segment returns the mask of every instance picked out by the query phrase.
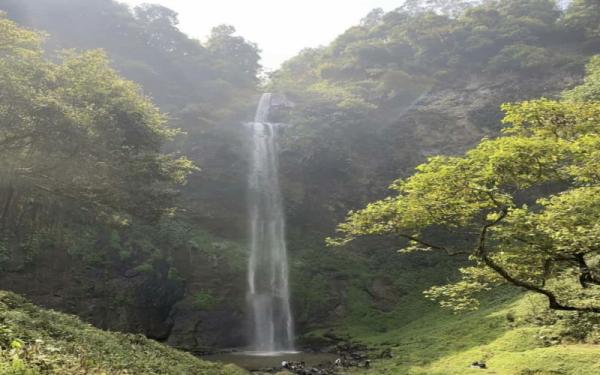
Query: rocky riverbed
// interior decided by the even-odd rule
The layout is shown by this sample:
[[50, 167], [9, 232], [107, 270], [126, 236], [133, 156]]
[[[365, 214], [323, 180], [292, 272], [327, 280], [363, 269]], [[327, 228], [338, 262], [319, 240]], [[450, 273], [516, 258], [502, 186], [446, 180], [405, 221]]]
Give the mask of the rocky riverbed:
[[307, 349], [306, 351], [293, 353], [275, 353], [271, 355], [259, 355], [249, 352], [229, 352], [204, 356], [201, 358], [212, 361], [227, 363], [233, 363], [255, 374], [285, 374], [308, 375], [323, 375], [342, 374], [349, 368], [370, 368], [372, 359], [392, 356], [389, 350], [375, 351], [361, 344], [348, 341], [335, 344], [319, 351]]

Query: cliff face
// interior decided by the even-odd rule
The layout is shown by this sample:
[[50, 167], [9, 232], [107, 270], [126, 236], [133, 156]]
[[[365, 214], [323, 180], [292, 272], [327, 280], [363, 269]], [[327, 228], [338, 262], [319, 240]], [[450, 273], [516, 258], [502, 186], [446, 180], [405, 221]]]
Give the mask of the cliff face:
[[[395, 179], [409, 176], [417, 165], [434, 155], [455, 155], [466, 151], [485, 137], [493, 137], [499, 134], [503, 115], [500, 107], [502, 103], [533, 99], [541, 96], [552, 97], [557, 95], [563, 90], [576, 84], [581, 79], [581, 73], [559, 70], [534, 76], [516, 73], [507, 73], [495, 76], [476, 73], [439, 82], [409, 103], [382, 102], [372, 115], [347, 131], [348, 136], [341, 136], [338, 130], [325, 123], [316, 122], [309, 125], [291, 126], [286, 132], [288, 139], [282, 151], [281, 161], [290, 221], [295, 225], [330, 235], [335, 225], [348, 211], [362, 207], [368, 201], [385, 196], [388, 192], [387, 188]], [[303, 134], [308, 126], [317, 134], [313, 143], [302, 143]], [[305, 104], [300, 99], [298, 105], [301, 111], [308, 111]], [[302, 113], [291, 114], [291, 120]]]
[[[516, 70], [493, 74], [481, 70], [429, 79], [394, 79], [390, 72], [379, 73], [380, 83], [390, 95], [379, 97], [376, 89], [363, 90], [370, 103], [345, 102], [342, 107], [314, 99], [312, 91], [292, 90], [276, 79], [272, 85], [290, 98], [277, 97], [273, 121], [288, 123], [283, 132], [280, 156], [281, 181], [287, 214], [293, 308], [299, 333], [341, 321], [354, 322], [370, 318], [386, 320], [386, 314], [401, 309], [404, 301], [421, 301], [420, 290], [448, 277], [445, 259], [425, 255], [397, 256], [397, 242], [363, 242], [343, 251], [324, 248], [323, 238], [330, 235], [347, 212], [388, 194], [387, 187], [394, 179], [410, 175], [415, 167], [430, 155], [462, 153], [484, 137], [493, 137], [500, 132], [501, 103], [554, 95], [576, 83], [582, 74], [579, 68], [557, 68], [533, 73]], [[122, 45], [115, 47], [104, 40], [94, 47], [104, 47], [126, 76], [139, 82], [171, 116], [175, 126], [182, 126], [189, 133], [169, 147], [188, 156], [199, 164], [203, 171], [191, 178], [183, 194], [180, 207], [185, 227], [182, 243], [162, 249], [161, 257], [149, 254], [125, 261], [120, 254], [100, 244], [92, 251], [104, 254], [98, 262], [56, 247], [26, 260], [17, 252], [0, 275], [0, 287], [20, 292], [43, 306], [73, 313], [101, 328], [140, 333], [185, 349], [198, 352], [241, 345], [245, 341], [246, 237], [246, 210], [245, 197], [247, 165], [246, 137], [241, 124], [251, 119], [257, 97], [253, 88], [241, 87], [237, 95], [221, 95], [222, 101], [200, 100], [211, 95], [210, 87], [237, 89], [217, 79], [198, 87], [189, 84], [205, 77], [188, 67], [182, 79], [182, 67], [163, 57], [155, 64], [146, 64], [143, 44], [137, 44], [136, 54], [128, 55]], [[68, 37], [73, 32], [41, 21], [43, 17], [34, 12], [23, 18], [28, 24], [60, 35], [51, 42], [64, 47], [89, 47], [93, 40], [83, 44]], [[154, 71], [159, 69], [178, 79], [162, 90], [164, 77]], [[146, 261], [152, 263], [152, 271], [138, 266]], [[340, 78], [342, 87], [353, 80]], [[187, 92], [201, 93], [188, 98]]]
[[[324, 237], [333, 235], [335, 226], [348, 211], [362, 208], [365, 203], [389, 194], [387, 188], [396, 178], [409, 176], [417, 165], [434, 155], [456, 155], [464, 152], [484, 138], [498, 136], [501, 126], [501, 103], [525, 100], [542, 96], [551, 97], [576, 84], [582, 78], [578, 72], [558, 72], [529, 77], [515, 73], [492, 77], [486, 74], [474, 74], [438, 83], [409, 105], [396, 106], [391, 103], [382, 103], [374, 121], [364, 122], [369, 132], [362, 132], [354, 139], [349, 137], [341, 141], [336, 131], [325, 124], [314, 122], [313, 126], [321, 128], [314, 142], [298, 142], [305, 130], [292, 124], [286, 131], [287, 140], [281, 154], [282, 177], [291, 234], [290, 247], [294, 280], [292, 288], [295, 299], [295, 311], [301, 327], [306, 330], [342, 321], [357, 324], [371, 314], [372, 319], [385, 321], [388, 312], [404, 314], [403, 305], [407, 303], [427, 309], [436, 309], [424, 301], [420, 291], [454, 276], [447, 271], [462, 260], [427, 254], [399, 255], [394, 251], [402, 247], [402, 242], [386, 239], [365, 240], [344, 249], [331, 249], [324, 246]], [[307, 111], [302, 100], [297, 97], [297, 108]]]
[[107, 255], [105, 250], [102, 263], [90, 262], [60, 249], [50, 249], [26, 261], [16, 261], [17, 256], [12, 257], [13, 261], [0, 274], [0, 287], [19, 293], [42, 306], [76, 315], [97, 327], [113, 331], [138, 333], [173, 346], [196, 352], [210, 351], [218, 347], [233, 347], [245, 342], [244, 320], [245, 272], [245, 252], [235, 243], [201, 234], [206, 241], [199, 241], [191, 248], [174, 249], [171, 263], [160, 261], [154, 265], [152, 270], [141, 269], [135, 262], [125, 262], [116, 254]]

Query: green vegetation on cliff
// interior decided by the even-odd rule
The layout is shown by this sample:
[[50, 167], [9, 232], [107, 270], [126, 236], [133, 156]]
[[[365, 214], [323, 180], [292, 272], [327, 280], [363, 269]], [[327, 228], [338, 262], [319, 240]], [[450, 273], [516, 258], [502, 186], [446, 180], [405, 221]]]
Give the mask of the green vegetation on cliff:
[[239, 375], [247, 373], [232, 365], [223, 365], [205, 362], [187, 353], [181, 352], [146, 338], [144, 336], [103, 331], [81, 321], [76, 317], [36, 307], [21, 297], [12, 293], [0, 291], [0, 374], [7, 375], [66, 374], [95, 374], [116, 375], [132, 374], [179, 375], [183, 374], [212, 375]]
[[41, 251], [50, 246], [77, 247], [87, 238], [78, 234], [86, 227], [93, 231], [96, 241], [102, 231], [109, 242], [119, 233], [110, 231], [133, 222], [154, 223], [173, 209], [178, 187], [195, 168], [186, 158], [162, 153], [163, 145], [179, 133], [167, 127], [165, 118], [147, 97], [140, 95], [138, 86], [123, 79], [111, 68], [105, 55], [100, 52], [66, 53], [57, 64], [44, 57], [40, 35], [19, 27], [0, 13], [0, 79], [2, 83], [0, 109], [0, 152], [3, 162], [0, 168], [0, 198], [2, 205], [0, 225], [1, 243], [10, 250], [16, 248], [22, 253]]
[[588, 55], [597, 49], [600, 41], [593, 28], [597, 20], [597, 2], [593, 0], [576, 0], [566, 11], [559, 11], [554, 0], [485, 0], [482, 5], [468, 7], [454, 16], [428, 11], [410, 12], [402, 7], [387, 13], [376, 9], [362, 20], [361, 24], [350, 28], [328, 46], [304, 51], [283, 65], [281, 69], [273, 74], [273, 88], [301, 96], [312, 95], [311, 105], [327, 103], [336, 106], [338, 110], [383, 110], [388, 103], [399, 105], [409, 103], [436, 83], [457, 81], [478, 74], [498, 77], [506, 73], [542, 76], [559, 71], [578, 70]]
[[[385, 13], [376, 9], [326, 47], [305, 50], [271, 75], [265, 86], [276, 92], [271, 121], [290, 124], [281, 128], [279, 164], [286, 211], [292, 294], [297, 333], [325, 332], [330, 328], [381, 348], [392, 347], [393, 358], [375, 362], [373, 374], [459, 374], [473, 372], [511, 374], [574, 374], [594, 367], [598, 329], [597, 315], [547, 311], [545, 299], [509, 293], [497, 285], [500, 279], [556, 299], [553, 307], [596, 311], [600, 274], [598, 254], [598, 112], [600, 60], [593, 57], [582, 85], [584, 65], [600, 48], [598, 1], [574, 0], [570, 8], [560, 11], [551, 0], [491, 0], [474, 7], [470, 1], [432, 1], [452, 7], [441, 14], [419, 7], [428, 1], [410, 0], [407, 7]], [[145, 5], [132, 10], [112, 0], [2, 0], [0, 22], [0, 223], [0, 285], [24, 293], [35, 302], [79, 315], [82, 319], [102, 328], [139, 333], [194, 352], [244, 345], [245, 266], [245, 201], [247, 158], [242, 122], [250, 119], [260, 81], [259, 49], [228, 26], [216, 26], [206, 42], [191, 39], [179, 30], [177, 13], [159, 5]], [[62, 315], [38, 310], [10, 294], [1, 294], [6, 323], [0, 320], [2, 366], [55, 367], [64, 372], [151, 373], [188, 373], [188, 366], [223, 372], [136, 336], [102, 333]], [[399, 176], [395, 196], [351, 215], [343, 229], [349, 237], [385, 233], [385, 238], [364, 238], [343, 249], [326, 249], [323, 241], [347, 212], [388, 195], [387, 186]], [[447, 249], [464, 254], [490, 225], [501, 219], [473, 254], [447, 258], [440, 252], [397, 254], [413, 238], [408, 250]], [[423, 289], [445, 305], [467, 311], [481, 302], [480, 310], [453, 316], [422, 296]], [[510, 134], [501, 135], [502, 102], [507, 110]], [[486, 360], [491, 370], [468, 370], [470, 362]], [[56, 52], [62, 48], [104, 49], [90, 52]], [[152, 350], [168, 353], [168, 359], [148, 353]], [[46, 323], [40, 316], [55, 317], [56, 323]], [[411, 179], [413, 168], [429, 159]], [[45, 37], [29, 28], [48, 31]], [[445, 234], [440, 224], [452, 227]]]
[[[216, 27], [205, 44], [190, 38], [178, 29], [177, 13], [158, 5], [145, 5], [132, 10], [114, 1], [22, 1], [0, 0], [0, 53], [1, 88], [0, 111], [0, 265], [2, 286], [21, 292], [43, 305], [77, 313], [99, 327], [143, 333], [158, 339], [166, 339], [174, 323], [168, 319], [175, 303], [205, 289], [233, 306], [216, 310], [211, 316], [194, 317], [192, 303], [176, 310], [203, 322], [189, 324], [184, 338], [174, 338], [174, 345], [209, 346], [227, 336], [210, 319], [224, 321], [224, 315], [237, 316], [239, 303], [229, 290], [212, 291], [212, 280], [229, 274], [234, 294], [243, 288], [243, 271], [236, 268], [246, 259], [242, 249], [234, 258], [225, 254], [231, 242], [220, 239], [222, 233], [239, 238], [243, 217], [243, 172], [237, 136], [249, 102], [252, 106], [260, 68], [257, 48], [226, 26]], [[209, 242], [196, 241], [206, 231], [218, 232]], [[213, 338], [199, 340], [199, 330]], [[99, 297], [101, 308], [89, 308]], [[189, 160], [203, 169], [201, 174]]]
[[561, 12], [552, 0], [499, 0], [485, 2], [453, 17], [428, 11], [409, 13], [399, 9], [388, 12], [374, 11], [359, 24], [350, 28], [329, 45], [303, 51], [272, 74], [268, 89], [286, 93], [295, 107], [274, 112], [274, 120], [293, 125], [285, 131], [281, 159], [286, 201], [293, 225], [309, 225], [328, 234], [335, 221], [348, 210], [357, 208], [374, 196], [383, 197], [391, 180], [411, 174], [414, 167], [434, 155], [456, 155], [474, 146], [484, 137], [496, 137], [501, 129], [501, 104], [541, 97], [555, 98], [566, 88], [576, 85], [582, 76], [585, 64], [598, 49], [600, 38], [588, 30], [593, 23], [592, 10], [596, 1], [578, 0], [569, 8]]
[[[350, 238], [360, 235], [361, 241], [346, 250], [359, 265], [334, 264], [336, 280], [348, 279], [345, 300], [336, 310], [335, 330], [368, 343], [395, 347], [393, 359], [376, 363], [373, 374], [456, 374], [489, 372], [468, 367], [473, 361], [486, 360], [492, 374], [569, 374], [600, 373], [596, 363], [598, 326], [598, 189], [598, 57], [592, 57], [584, 83], [560, 97], [562, 89], [573, 86], [581, 68], [600, 41], [594, 31], [595, 1], [577, 1], [562, 15], [551, 1], [500, 1], [473, 8], [455, 19], [426, 12], [416, 15], [374, 12], [361, 26], [354, 27], [328, 47], [303, 52], [273, 76], [273, 85], [297, 100], [297, 107], [279, 114], [298, 126], [290, 131], [289, 153], [308, 156], [293, 165], [312, 170], [329, 170], [317, 179], [343, 185], [326, 204], [331, 212], [346, 203], [344, 192], [352, 191], [355, 205], [366, 189], [373, 195], [374, 180], [395, 168], [405, 177], [415, 159], [413, 146], [428, 163], [419, 167], [414, 177], [400, 180], [391, 187], [397, 194], [351, 214], [340, 228]], [[457, 316], [434, 308], [410, 289], [431, 289], [428, 295], [457, 310], [471, 310], [484, 296], [480, 310]], [[512, 296], [508, 301], [499, 285], [504, 281], [550, 297], [550, 307], [568, 312], [549, 312], [546, 298]], [[396, 261], [406, 255], [391, 254], [393, 249], [450, 251], [461, 261], [445, 263], [429, 252]], [[496, 203], [517, 216], [482, 236], [482, 230], [503, 216]], [[501, 103], [525, 100], [529, 101], [505, 106], [511, 126], [500, 139]], [[478, 142], [484, 140], [464, 157], [442, 156], [455, 154], [474, 140]], [[322, 289], [314, 298], [329, 302]], [[385, 235], [384, 239], [364, 239], [373, 234]], [[440, 278], [444, 286], [431, 288]], [[559, 83], [557, 76], [572, 77]], [[386, 293], [397, 297], [385, 302]], [[375, 165], [385, 172], [372, 173]], [[404, 55], [394, 55], [403, 46]], [[339, 256], [336, 249], [329, 259]], [[542, 96], [556, 99], [533, 99]]]
[[[343, 237], [330, 240], [332, 245], [343, 245], [361, 237], [375, 235], [393, 236], [405, 241], [401, 252], [433, 251], [456, 256], [466, 255], [470, 261], [462, 266], [457, 281], [433, 287], [425, 292], [427, 296], [456, 311], [478, 310], [452, 317], [432, 308], [423, 316], [383, 334], [369, 334], [360, 329], [354, 335], [367, 342], [394, 347], [395, 358], [377, 363], [374, 373], [441, 374], [465, 374], [470, 372], [513, 374], [600, 374], [596, 359], [600, 334], [598, 298], [600, 291], [598, 258], [600, 254], [598, 231], [599, 197], [598, 189], [600, 104], [597, 100], [599, 65], [595, 56], [588, 65], [588, 74], [582, 85], [565, 92], [561, 100], [540, 99], [504, 105], [506, 127], [501, 137], [484, 140], [463, 156], [434, 156], [417, 168], [413, 177], [397, 180], [391, 187], [396, 194], [368, 205], [361, 210], [352, 212], [338, 228]], [[516, 286], [530, 293], [510, 300], [499, 298], [505, 294], [500, 284]], [[468, 369], [469, 363], [485, 362], [489, 370]], [[352, 326], [341, 329], [352, 331]]]
[[[600, 102], [588, 99], [598, 68], [595, 57], [589, 67], [589, 76], [584, 85], [567, 93], [568, 99], [557, 101], [541, 99], [502, 106], [506, 113], [504, 136], [484, 141], [461, 157], [433, 157], [418, 167], [412, 177], [397, 181], [391, 186], [397, 195], [370, 204], [362, 210], [350, 213], [345, 223], [340, 224], [339, 230], [344, 236], [333, 244], [344, 244], [359, 236], [391, 234], [409, 241], [402, 251], [439, 251], [454, 255], [468, 254], [471, 264], [460, 269], [462, 275], [459, 281], [431, 289], [426, 292], [429, 297], [440, 301], [442, 305], [459, 311], [476, 307], [477, 301], [474, 296], [499, 284], [506, 283], [546, 297], [550, 308], [555, 310], [599, 314], [600, 280], [598, 276], [600, 199], [599, 157], [600, 133]], [[463, 237], [464, 242], [456, 247], [440, 241], [429, 232], [432, 228], [438, 232], [449, 231], [447, 236]]]

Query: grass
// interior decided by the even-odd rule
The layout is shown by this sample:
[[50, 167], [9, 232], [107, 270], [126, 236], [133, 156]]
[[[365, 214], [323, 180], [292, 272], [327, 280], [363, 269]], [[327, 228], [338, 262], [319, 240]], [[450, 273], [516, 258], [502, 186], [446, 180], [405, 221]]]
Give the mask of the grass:
[[68, 374], [99, 374], [106, 375], [142, 374], [239, 375], [247, 373], [232, 365], [223, 365], [203, 361], [191, 355], [168, 347], [139, 335], [108, 332], [97, 329], [73, 316], [43, 309], [33, 305], [20, 296], [8, 292], [0, 291], [0, 374], [5, 375]]
[[[298, 340], [299, 344], [314, 347], [329, 347], [334, 344], [331, 334], [365, 344], [371, 349], [372, 358], [390, 348], [392, 353], [392, 359], [373, 359], [371, 370], [355, 369], [355, 373], [375, 375], [455, 375], [484, 374], [509, 375], [600, 375], [600, 345], [569, 342], [574, 336], [566, 332], [575, 330], [581, 337], [595, 337], [594, 342], [600, 342], [600, 324], [573, 327], [568, 314], [549, 314], [546, 300], [521, 293], [513, 288], [498, 288], [484, 297], [480, 310], [461, 314], [454, 314], [425, 299], [422, 292], [433, 285], [443, 284], [457, 277], [451, 270], [456, 270], [458, 261], [434, 254], [404, 254], [400, 256], [394, 251], [365, 252], [359, 247], [352, 252], [323, 249], [310, 252], [302, 259], [306, 264], [304, 274], [300, 274], [292, 287], [295, 292], [302, 291], [309, 316], [318, 314], [317, 307], [321, 305], [331, 309], [329, 292], [322, 280], [342, 280], [344, 309], [337, 320], [328, 320], [316, 325]], [[373, 279], [382, 279], [393, 288], [393, 297], [383, 305], [378, 305], [368, 289]], [[475, 361], [485, 361], [487, 369], [469, 368]], [[304, 246], [318, 248], [318, 244], [309, 243]], [[301, 252], [295, 251], [296, 259]]]
[[[600, 346], [569, 341], [573, 337], [565, 332], [574, 329], [579, 333], [598, 330], [600, 325], [575, 328], [571, 324], [568, 313], [549, 314], [545, 299], [521, 293], [513, 288], [498, 288], [484, 297], [479, 310], [461, 314], [454, 314], [425, 299], [422, 292], [432, 285], [443, 284], [457, 277], [449, 271], [457, 268], [452, 260], [432, 254], [426, 257], [421, 254], [398, 254], [380, 251], [368, 253], [366, 257], [362, 252], [344, 253], [334, 265], [328, 257], [327, 263], [316, 255], [308, 270], [319, 270], [319, 262], [330, 267], [339, 275], [348, 275], [344, 291], [346, 311], [337, 321], [330, 321], [320, 326], [316, 326], [299, 341], [310, 346], [328, 346], [333, 344], [330, 333], [366, 344], [371, 350], [372, 358], [387, 349], [391, 349], [392, 359], [373, 359], [371, 370], [353, 369], [355, 373], [375, 375], [467, 375], [471, 374], [520, 375], [600, 375]], [[365, 287], [374, 278], [384, 278], [393, 287], [395, 298], [383, 309], [379, 308]], [[469, 368], [475, 361], [485, 361], [487, 369]], [[597, 332], [588, 337], [600, 337]], [[314, 304], [314, 299], [309, 299], [310, 305]], [[308, 279], [307, 284], [314, 288]]]
[[[413, 310], [408, 302], [394, 313], [401, 314], [404, 309], [413, 320], [407, 323], [405, 318], [399, 317], [399, 325], [384, 332], [377, 332], [364, 326], [348, 326], [337, 328], [339, 334], [348, 334], [372, 347], [391, 347], [393, 358], [375, 361], [368, 374], [379, 375], [454, 375], [485, 374], [508, 375], [587, 375], [600, 374], [600, 345], [579, 344], [575, 343], [549, 346], [542, 336], [558, 335], [558, 328], [535, 326], [528, 322], [534, 308], [542, 310], [543, 301], [530, 296], [501, 291], [485, 300], [479, 311], [458, 315], [430, 306], [424, 311], [423, 304], [417, 304]], [[488, 369], [470, 368], [471, 363], [484, 360]], [[416, 310], [423, 312], [420, 316]]]

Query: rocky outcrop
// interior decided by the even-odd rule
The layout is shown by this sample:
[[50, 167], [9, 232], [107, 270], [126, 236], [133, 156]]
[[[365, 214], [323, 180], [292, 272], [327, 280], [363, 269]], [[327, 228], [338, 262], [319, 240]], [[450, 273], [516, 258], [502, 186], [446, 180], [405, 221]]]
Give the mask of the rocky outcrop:
[[193, 296], [187, 298], [174, 305], [171, 311], [170, 319], [173, 323], [172, 329], [166, 342], [172, 346], [200, 354], [210, 353], [219, 348], [234, 348], [247, 341], [245, 326], [245, 316], [240, 306], [221, 305], [209, 311], [200, 311], [191, 300]]
[[169, 336], [172, 324], [168, 318], [172, 307], [183, 296], [184, 290], [180, 282], [170, 280], [159, 272], [151, 275], [117, 268], [92, 267], [61, 251], [52, 251], [39, 257], [20, 268], [0, 273], [0, 287], [22, 294], [41, 306], [58, 310], [76, 315], [102, 329], [139, 333], [158, 340], [164, 340]]
[[295, 103], [288, 98], [285, 94], [281, 93], [273, 93], [271, 97], [271, 107], [280, 108], [293, 108], [295, 107]]
[[[77, 315], [95, 326], [103, 329], [141, 334], [159, 341], [165, 341], [174, 346], [194, 352], [205, 352], [219, 348], [233, 347], [245, 342], [244, 315], [245, 269], [233, 268], [231, 260], [224, 255], [236, 251], [228, 242], [210, 244], [210, 249], [196, 249], [196, 254], [178, 251], [171, 264], [161, 263], [155, 265], [152, 271], [141, 271], [123, 264], [116, 256], [114, 262], [93, 265], [79, 257], [54, 249], [26, 261], [14, 262], [0, 273], [0, 288], [17, 292], [25, 296], [41, 306]], [[244, 255], [240, 253], [237, 265], [244, 264]], [[172, 277], [173, 268], [177, 270], [179, 277]]]
[[[482, 72], [442, 79], [415, 102], [401, 104], [392, 100], [379, 103], [371, 118], [367, 119], [361, 128], [344, 129], [348, 134], [347, 138], [340, 138], [340, 132], [332, 124], [310, 123], [310, 132], [318, 131], [318, 137], [309, 141], [301, 139], [303, 133], [308, 132], [306, 123], [295, 129], [293, 124], [284, 134], [284, 145], [280, 159], [282, 174], [282, 184], [290, 221], [294, 225], [330, 235], [336, 225], [348, 211], [362, 207], [365, 203], [389, 195], [388, 186], [397, 178], [412, 175], [415, 167], [433, 155], [455, 155], [463, 153], [484, 138], [497, 136], [500, 132], [503, 114], [500, 108], [502, 103], [559, 95], [561, 91], [576, 84], [582, 73], [565, 70], [524, 76], [516, 72], [491, 75]], [[308, 108], [311, 116], [335, 119], [335, 115], [326, 115], [328, 109]], [[302, 110], [304, 104], [298, 103], [296, 111]]]

